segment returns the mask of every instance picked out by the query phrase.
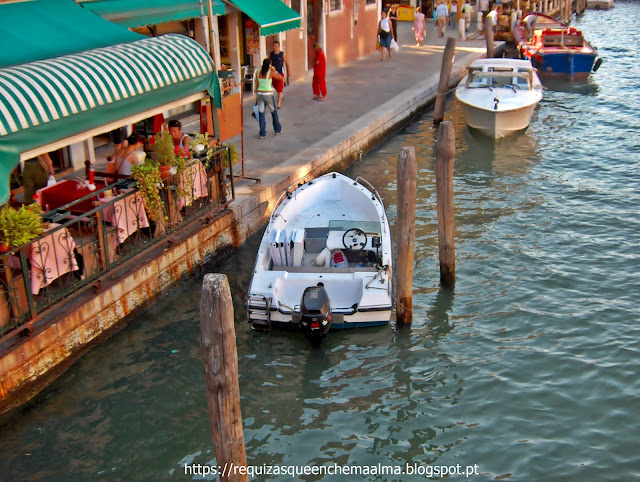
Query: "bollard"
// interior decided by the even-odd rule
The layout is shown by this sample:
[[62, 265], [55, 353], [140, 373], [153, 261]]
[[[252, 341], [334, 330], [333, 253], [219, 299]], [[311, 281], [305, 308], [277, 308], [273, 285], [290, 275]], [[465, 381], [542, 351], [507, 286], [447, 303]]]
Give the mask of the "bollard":
[[449, 37], [447, 40], [444, 51], [440, 76], [434, 110], [434, 116], [433, 121], [435, 125], [441, 122], [443, 118], [448, 88], [451, 76], [452, 65], [455, 52], [456, 40], [454, 37]]
[[236, 472], [227, 474], [226, 467], [246, 467], [247, 463], [245, 450], [238, 379], [238, 366], [233, 305], [227, 277], [222, 274], [206, 274], [203, 283], [200, 310], [201, 341], [210, 424], [212, 434], [217, 465], [226, 469], [219, 475], [221, 481], [249, 481], [245, 470], [243, 474]]
[[403, 147], [398, 157], [397, 166], [397, 191], [398, 195], [397, 208], [397, 233], [398, 259], [396, 270], [397, 275], [396, 294], [396, 312], [398, 325], [410, 324], [412, 320], [412, 297], [414, 262], [415, 228], [415, 212], [417, 181], [417, 168], [415, 156], [415, 151], [413, 147]]
[[438, 132], [436, 150], [436, 185], [439, 256], [441, 285], [450, 286], [455, 283], [455, 255], [453, 181], [453, 168], [455, 153], [455, 135], [453, 125], [449, 120], [440, 124]]
[[466, 41], [466, 22], [464, 18], [461, 18], [458, 23], [459, 36], [459, 40], [464, 41]]
[[494, 56], [493, 28], [493, 23], [491, 17], [487, 16], [484, 21], [484, 26], [486, 42], [486, 52], [487, 50], [486, 57], [489, 58], [493, 58]]

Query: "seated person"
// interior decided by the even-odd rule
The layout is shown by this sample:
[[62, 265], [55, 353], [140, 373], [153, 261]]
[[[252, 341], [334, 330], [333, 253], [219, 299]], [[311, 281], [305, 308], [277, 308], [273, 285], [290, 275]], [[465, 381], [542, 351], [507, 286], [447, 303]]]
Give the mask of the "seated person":
[[115, 159], [114, 160], [116, 168], [116, 173], [124, 175], [131, 175], [132, 166], [137, 164], [140, 162], [138, 149], [140, 149], [144, 144], [145, 138], [136, 133], [132, 133], [127, 140], [128, 145], [115, 155]]
[[174, 142], [174, 146], [179, 146], [189, 151], [190, 149], [190, 137], [186, 134], [182, 132], [181, 127], [182, 127], [180, 121], [174, 119], [169, 122], [168, 127], [169, 132], [172, 137]]
[[29, 159], [24, 163], [23, 174], [24, 198], [24, 204], [30, 204], [34, 202], [33, 197], [38, 189], [46, 187], [49, 179], [53, 177], [54, 173], [53, 165], [50, 157], [48, 153], [44, 153], [35, 158]]

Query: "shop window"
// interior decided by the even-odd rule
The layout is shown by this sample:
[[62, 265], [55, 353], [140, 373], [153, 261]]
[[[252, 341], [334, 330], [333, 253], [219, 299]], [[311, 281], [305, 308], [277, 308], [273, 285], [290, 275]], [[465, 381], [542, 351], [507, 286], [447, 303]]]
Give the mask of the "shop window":
[[297, 12], [299, 14], [301, 14], [301, 1], [299, 0], [291, 0], [291, 6], [290, 8]]
[[342, 0], [330, 0], [330, 11], [342, 10]]
[[376, 4], [376, 0], [365, 0], [365, 4], [368, 5], [372, 5]]

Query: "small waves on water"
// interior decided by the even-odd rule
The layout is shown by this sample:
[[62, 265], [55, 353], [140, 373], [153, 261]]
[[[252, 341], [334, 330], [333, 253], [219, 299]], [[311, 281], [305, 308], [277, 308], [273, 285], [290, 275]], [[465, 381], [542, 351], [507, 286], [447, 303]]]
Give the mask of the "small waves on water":
[[[640, 477], [637, 441], [640, 425], [638, 292], [640, 287], [640, 155], [638, 108], [638, 29], [619, 29], [640, 23], [637, 2], [617, 0], [613, 11], [588, 11], [576, 22], [606, 60], [588, 83], [550, 84], [526, 133], [496, 143], [468, 131], [458, 103], [450, 99], [447, 112], [456, 132], [455, 189], [457, 282], [454, 289], [439, 288], [434, 156], [436, 131], [427, 112], [346, 172], [369, 179], [382, 195], [395, 230], [396, 208], [396, 160], [401, 146], [415, 146], [419, 175], [417, 202], [413, 325], [407, 330], [393, 326], [332, 333], [320, 349], [313, 350], [299, 333], [254, 333], [246, 324], [243, 303], [260, 235], [253, 237], [224, 262], [206, 270], [227, 273], [234, 296], [241, 391], [247, 453], [249, 464], [326, 465], [478, 465], [480, 475], [473, 480], [628, 480]], [[37, 409], [24, 411], [2, 430], [0, 472], [10, 478], [67, 479], [63, 474], [114, 480], [184, 478], [184, 463], [213, 463], [200, 354], [198, 316], [200, 281], [196, 280], [168, 296], [105, 344], [91, 351], [38, 400]], [[424, 480], [424, 477], [376, 475], [349, 480]], [[286, 476], [261, 480], [292, 480]]]

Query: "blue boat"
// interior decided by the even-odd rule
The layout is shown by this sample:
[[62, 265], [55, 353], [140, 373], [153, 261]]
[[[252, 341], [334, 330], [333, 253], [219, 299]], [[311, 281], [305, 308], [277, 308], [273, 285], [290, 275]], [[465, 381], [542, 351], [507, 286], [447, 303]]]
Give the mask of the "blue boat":
[[574, 27], [570, 27], [554, 17], [538, 12], [534, 12], [525, 16], [520, 23], [516, 26], [514, 34], [521, 58], [529, 59], [541, 76], [548, 76], [567, 77], [571, 79], [586, 79], [593, 72], [597, 71], [603, 60], [597, 56], [597, 51], [583, 36], [582, 32]]

